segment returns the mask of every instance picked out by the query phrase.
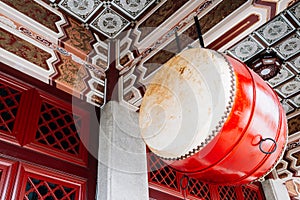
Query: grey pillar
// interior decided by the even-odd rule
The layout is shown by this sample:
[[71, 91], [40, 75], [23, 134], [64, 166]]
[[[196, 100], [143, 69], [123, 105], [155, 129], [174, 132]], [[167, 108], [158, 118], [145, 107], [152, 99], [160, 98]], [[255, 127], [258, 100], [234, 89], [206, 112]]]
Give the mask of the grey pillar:
[[97, 200], [149, 200], [148, 187], [147, 170], [146, 147], [140, 135], [138, 123], [138, 113], [130, 111], [128, 109], [116, 102], [108, 102], [101, 113], [100, 126], [99, 148], [98, 165], [98, 175], [97, 196]]
[[262, 182], [262, 185], [265, 196], [267, 200], [289, 200], [290, 198], [286, 187], [281, 179], [275, 179], [277, 180], [272, 179], [268, 179], [268, 180]]

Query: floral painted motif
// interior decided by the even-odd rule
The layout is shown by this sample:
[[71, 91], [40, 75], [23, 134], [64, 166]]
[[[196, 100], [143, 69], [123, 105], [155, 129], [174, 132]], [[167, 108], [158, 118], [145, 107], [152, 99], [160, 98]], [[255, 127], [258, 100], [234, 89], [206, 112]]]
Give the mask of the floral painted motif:
[[60, 20], [60, 17], [54, 13], [35, 2], [36, 1], [30, 0], [20, 0], [22, 1], [16, 0], [0, 0], [3, 2], [19, 11], [29, 17], [45, 26], [50, 29], [56, 32], [58, 32], [58, 30], [55, 23]]
[[20, 57], [25, 59], [46, 70], [50, 70], [46, 62], [50, 57], [51, 59], [51, 54], [50, 54], [28, 42], [10, 33], [3, 29], [0, 29], [0, 38], [1, 44], [0, 42], [0, 47]]
[[65, 30], [68, 36], [68, 37], [65, 42], [65, 43], [70, 45], [78, 49], [86, 54], [90, 53], [92, 51], [92, 47], [90, 44], [94, 39], [92, 33], [88, 30], [86, 29], [77, 22], [71, 18], [68, 18], [70, 23], [70, 27], [66, 28]]
[[77, 92], [82, 92], [85, 88], [86, 90], [86, 85], [84, 81], [84, 80], [87, 76], [87, 73], [84, 67], [82, 66], [70, 59], [64, 59], [64, 62], [58, 66], [58, 69], [60, 73], [60, 76], [56, 81], [68, 88], [71, 88]]

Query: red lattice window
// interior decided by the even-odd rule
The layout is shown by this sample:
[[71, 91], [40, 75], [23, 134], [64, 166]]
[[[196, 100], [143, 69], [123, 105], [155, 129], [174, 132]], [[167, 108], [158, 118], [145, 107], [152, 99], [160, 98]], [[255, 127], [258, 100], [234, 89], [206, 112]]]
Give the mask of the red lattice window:
[[189, 183], [188, 191], [190, 194], [200, 198], [204, 200], [210, 200], [210, 192], [209, 185], [201, 182], [195, 179], [190, 178]]
[[[88, 139], [90, 132], [90, 125], [95, 125], [90, 119], [90, 115], [93, 108], [80, 101], [80, 106], [69, 103], [70, 96], [65, 96], [61, 99], [48, 93], [46, 88], [53, 89], [43, 84], [33, 82], [36, 87], [33, 86], [7, 76], [1, 72], [0, 75], [0, 139], [2, 154], [0, 157], [0, 199], [7, 200], [76, 200], [94, 199], [96, 190], [95, 185], [96, 184], [97, 162], [87, 151]], [[10, 159], [2, 158], [3, 154]], [[88, 106], [83, 109], [81, 106]]]
[[[250, 184], [243, 186], [226, 186], [212, 185], [204, 183], [194, 178], [185, 175], [179, 172], [168, 166], [160, 159], [151, 152], [149, 152], [148, 155], [149, 179], [149, 185], [151, 189], [162, 192], [163, 191], [167, 194], [172, 195], [174, 199], [187, 197], [188, 199], [211, 200], [211, 199], [218, 200], [264, 200], [261, 190], [260, 191], [261, 186], [257, 184]], [[152, 191], [153, 192], [149, 195], [153, 194], [157, 200], [164, 200], [164, 196], [160, 199], [159, 194]], [[180, 187], [180, 182], [182, 182], [184, 186]], [[172, 197], [166, 197], [167, 200], [172, 199]], [[188, 180], [188, 184], [183, 183]], [[188, 186], [186, 190], [185, 186]]]
[[83, 200], [85, 189], [85, 181], [80, 179], [75, 178], [63, 173], [51, 171], [47, 169], [21, 163], [20, 169], [20, 180], [17, 187], [17, 196], [24, 200]]
[[152, 182], [167, 186], [168, 187], [174, 189], [178, 189], [178, 185], [176, 176], [176, 172], [171, 168], [169, 167], [159, 159], [153, 154], [150, 153], [149, 160], [149, 170], [150, 168], [149, 177], [149, 181]]
[[230, 186], [220, 186], [218, 187], [218, 191], [220, 198], [220, 200], [237, 200], [236, 192], [234, 187]]
[[[62, 156], [63, 159], [68, 158], [72, 160], [76, 159], [77, 164], [84, 164], [86, 160], [86, 150], [81, 140], [80, 135], [83, 128], [82, 126], [83, 122], [82, 116], [76, 114], [69, 110], [50, 103], [44, 101], [42, 104], [40, 116], [38, 124], [38, 128], [35, 137], [35, 143], [48, 148], [45, 153], [50, 153], [49, 149], [53, 151], [52, 153], [55, 157], [63, 155], [60, 153], [62, 153], [66, 156]], [[55, 154], [55, 151], [61, 152]]]
[[61, 199], [68, 200], [75, 200], [75, 197], [78, 196], [78, 192], [76, 189], [68, 187], [42, 180], [36, 179], [37, 178], [28, 177], [26, 185], [25, 195], [24, 196], [24, 200], [34, 200], [38, 199], [45, 200], [57, 200]]
[[13, 130], [16, 117], [21, 96], [21, 92], [6, 85], [0, 83], [0, 131], [10, 135], [13, 135]]
[[[78, 116], [73, 117], [72, 113], [65, 112], [66, 111], [44, 102], [42, 105], [40, 118], [39, 121], [39, 127], [35, 137], [36, 141], [43, 144], [69, 153], [75, 155], [79, 155], [80, 153], [79, 148], [80, 150], [80, 143], [79, 132], [76, 127], [76, 125], [80, 126], [80, 117]], [[80, 127], [77, 128], [80, 130]]]
[[259, 198], [259, 188], [257, 189], [250, 188], [245, 186], [242, 186], [242, 189], [243, 195], [245, 199], [246, 200], [258, 200], [262, 198]]

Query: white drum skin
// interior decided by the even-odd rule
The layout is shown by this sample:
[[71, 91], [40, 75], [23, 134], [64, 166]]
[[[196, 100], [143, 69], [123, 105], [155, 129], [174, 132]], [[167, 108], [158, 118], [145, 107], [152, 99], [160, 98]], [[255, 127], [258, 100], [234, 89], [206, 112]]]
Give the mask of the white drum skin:
[[[142, 131], [142, 135], [148, 146], [152, 151], [162, 157], [169, 158], [176, 158], [194, 149], [208, 138], [221, 120], [229, 104], [232, 92], [226, 88], [230, 88], [234, 81], [230, 71], [229, 65], [223, 56], [215, 51], [195, 49], [191, 49], [176, 56], [164, 65], [151, 81], [151, 83], [147, 88], [140, 111], [140, 126]], [[197, 57], [193, 56], [196, 52]], [[201, 62], [201, 66], [197, 64]]]

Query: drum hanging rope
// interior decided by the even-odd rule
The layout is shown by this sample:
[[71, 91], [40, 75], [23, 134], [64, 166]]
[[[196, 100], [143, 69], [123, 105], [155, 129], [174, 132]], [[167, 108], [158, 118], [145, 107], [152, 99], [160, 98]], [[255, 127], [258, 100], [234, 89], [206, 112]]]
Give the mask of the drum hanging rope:
[[195, 16], [194, 19], [197, 31], [199, 41], [201, 49], [202, 48], [206, 47], [204, 46], [204, 42], [201, 30], [200, 22], [199, 21], [198, 16]]
[[176, 28], [175, 30], [174, 33], [175, 31], [175, 36], [177, 47], [178, 53], [182, 52], [181, 51], [181, 48], [180, 41]]
[[[271, 154], [275, 152], [277, 148], [277, 144], [275, 140], [271, 138], [265, 138], [261, 139], [261, 140], [259, 144], [259, 147], [260, 151], [266, 154]], [[273, 150], [268, 152], [263, 150], [262, 148], [262, 144], [263, 142], [268, 141], [268, 140], [273, 142], [275, 145], [275, 146]]]

